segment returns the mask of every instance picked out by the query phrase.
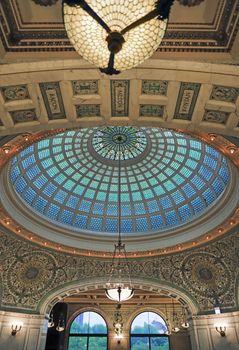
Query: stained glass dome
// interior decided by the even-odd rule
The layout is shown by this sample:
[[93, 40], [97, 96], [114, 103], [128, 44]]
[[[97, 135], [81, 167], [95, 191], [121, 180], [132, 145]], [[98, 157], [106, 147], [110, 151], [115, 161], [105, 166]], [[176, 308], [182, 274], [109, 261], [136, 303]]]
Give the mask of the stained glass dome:
[[42, 140], [24, 149], [12, 159], [8, 172], [12, 186], [22, 204], [36, 214], [42, 219], [61, 227], [79, 232], [99, 234], [116, 234], [118, 229], [118, 159], [121, 159], [121, 229], [124, 236], [155, 233], [161, 233], [190, 223], [204, 215], [208, 209], [218, 202], [223, 195], [230, 179], [230, 173], [226, 158], [215, 149], [192, 137], [175, 131], [155, 128], [111, 127], [103, 128], [88, 128], [63, 132]]

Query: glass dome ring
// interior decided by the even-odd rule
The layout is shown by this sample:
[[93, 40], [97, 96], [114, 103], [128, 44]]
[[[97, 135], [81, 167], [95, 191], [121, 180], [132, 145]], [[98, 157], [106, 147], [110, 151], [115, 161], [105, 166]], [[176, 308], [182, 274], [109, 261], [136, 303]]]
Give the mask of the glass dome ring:
[[[96, 232], [84, 231], [78, 231], [73, 228], [69, 229], [69, 226], [61, 227], [57, 227], [54, 222], [50, 220], [46, 221], [44, 216], [33, 213], [30, 207], [21, 205], [8, 181], [9, 165], [5, 167], [0, 175], [0, 190], [2, 197], [2, 201], [6, 210], [14, 219], [20, 225], [30, 232], [47, 241], [48, 240], [71, 247], [88, 250], [92, 250], [99, 251], [103, 251], [112, 252], [112, 246], [115, 242], [115, 234], [108, 233], [104, 235], [97, 234]], [[133, 235], [133, 237], [124, 237], [124, 242], [126, 243], [128, 252], [154, 250], [158, 247], [165, 248], [174, 245], [181, 244], [190, 240], [196, 239], [204, 233], [208, 232], [221, 224], [224, 220], [228, 219], [238, 205], [239, 191], [239, 181], [238, 170], [229, 162], [230, 178], [230, 182], [220, 201], [219, 199], [211, 210], [207, 211], [204, 215], [191, 222], [176, 228], [166, 230], [159, 235], [157, 232], [149, 232], [149, 234], [139, 233]]]

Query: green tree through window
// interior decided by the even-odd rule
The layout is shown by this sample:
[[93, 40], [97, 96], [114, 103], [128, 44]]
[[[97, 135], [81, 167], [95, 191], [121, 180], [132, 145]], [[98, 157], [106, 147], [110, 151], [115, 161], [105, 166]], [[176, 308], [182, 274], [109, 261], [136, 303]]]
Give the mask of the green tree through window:
[[108, 331], [107, 330], [107, 326], [105, 320], [98, 314], [94, 312], [88, 311], [90, 312], [85, 312], [78, 315], [73, 321], [71, 325], [70, 330], [68, 345], [68, 350], [83, 350], [81, 349], [88, 350], [107, 350], [107, 343], [108, 339], [107, 335]]
[[167, 330], [167, 326], [164, 320], [158, 314], [151, 312], [143, 312], [138, 315], [133, 321], [131, 327], [131, 350], [168, 350], [170, 349], [168, 336], [164, 334]]

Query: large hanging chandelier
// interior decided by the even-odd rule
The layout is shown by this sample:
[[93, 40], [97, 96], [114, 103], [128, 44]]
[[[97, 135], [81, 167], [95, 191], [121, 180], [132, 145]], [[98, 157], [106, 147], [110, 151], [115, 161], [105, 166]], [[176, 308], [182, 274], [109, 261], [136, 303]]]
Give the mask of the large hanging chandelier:
[[122, 242], [121, 233], [121, 158], [122, 156], [121, 145], [124, 141], [123, 135], [119, 134], [115, 140], [116, 143], [118, 143], [118, 242], [115, 244], [110, 273], [105, 292], [107, 297], [112, 300], [118, 303], [128, 300], [134, 295], [134, 290], [132, 287], [130, 272], [129, 264], [127, 258], [125, 246]]
[[101, 71], [107, 74], [116, 74], [122, 71], [136, 66], [148, 59], [158, 48], [164, 36], [171, 6], [174, 0], [88, 0], [63, 0], [63, 8], [65, 27], [70, 41], [78, 53], [84, 58], [101, 69]]

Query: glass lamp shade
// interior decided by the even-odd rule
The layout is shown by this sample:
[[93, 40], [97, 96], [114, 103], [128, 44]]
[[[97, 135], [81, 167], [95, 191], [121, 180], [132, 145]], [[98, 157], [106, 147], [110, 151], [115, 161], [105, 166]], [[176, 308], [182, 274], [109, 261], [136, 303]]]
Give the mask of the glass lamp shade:
[[180, 331], [180, 328], [176, 326], [175, 326], [173, 327], [172, 328], [172, 332], [177, 333]]
[[189, 328], [189, 323], [185, 321], [186, 322], [184, 322], [181, 324], [182, 328], [187, 329]]
[[110, 287], [105, 290], [106, 296], [110, 299], [119, 303], [125, 301], [126, 301], [132, 298], [134, 294], [134, 290], [133, 289], [126, 286], [120, 285], [116, 286], [114, 286]]
[[[168, 19], [158, 19], [159, 16], [140, 24], [124, 33], [124, 29], [136, 21], [140, 19], [155, 9], [157, 1], [153, 0], [104, 0], [100, 1], [96, 0], [87, 0], [87, 3], [91, 8], [106, 24], [110, 30], [110, 33], [121, 33], [123, 30], [119, 51], [115, 51], [114, 64], [114, 68], [118, 71], [126, 70], [139, 65], [151, 56], [158, 48], [164, 36]], [[79, 54], [85, 59], [101, 69], [106, 69], [109, 63], [110, 53], [107, 39], [109, 35], [104, 27], [101, 25], [79, 5], [77, 5], [77, 1], [71, 1], [69, 5], [66, 0], [63, 3], [63, 9], [65, 26], [69, 40]]]
[[65, 327], [63, 326], [57, 326], [56, 329], [59, 333], [60, 332], [64, 331]]
[[53, 320], [49, 320], [48, 323], [48, 328], [51, 328], [55, 326], [53, 325], [55, 325]]

